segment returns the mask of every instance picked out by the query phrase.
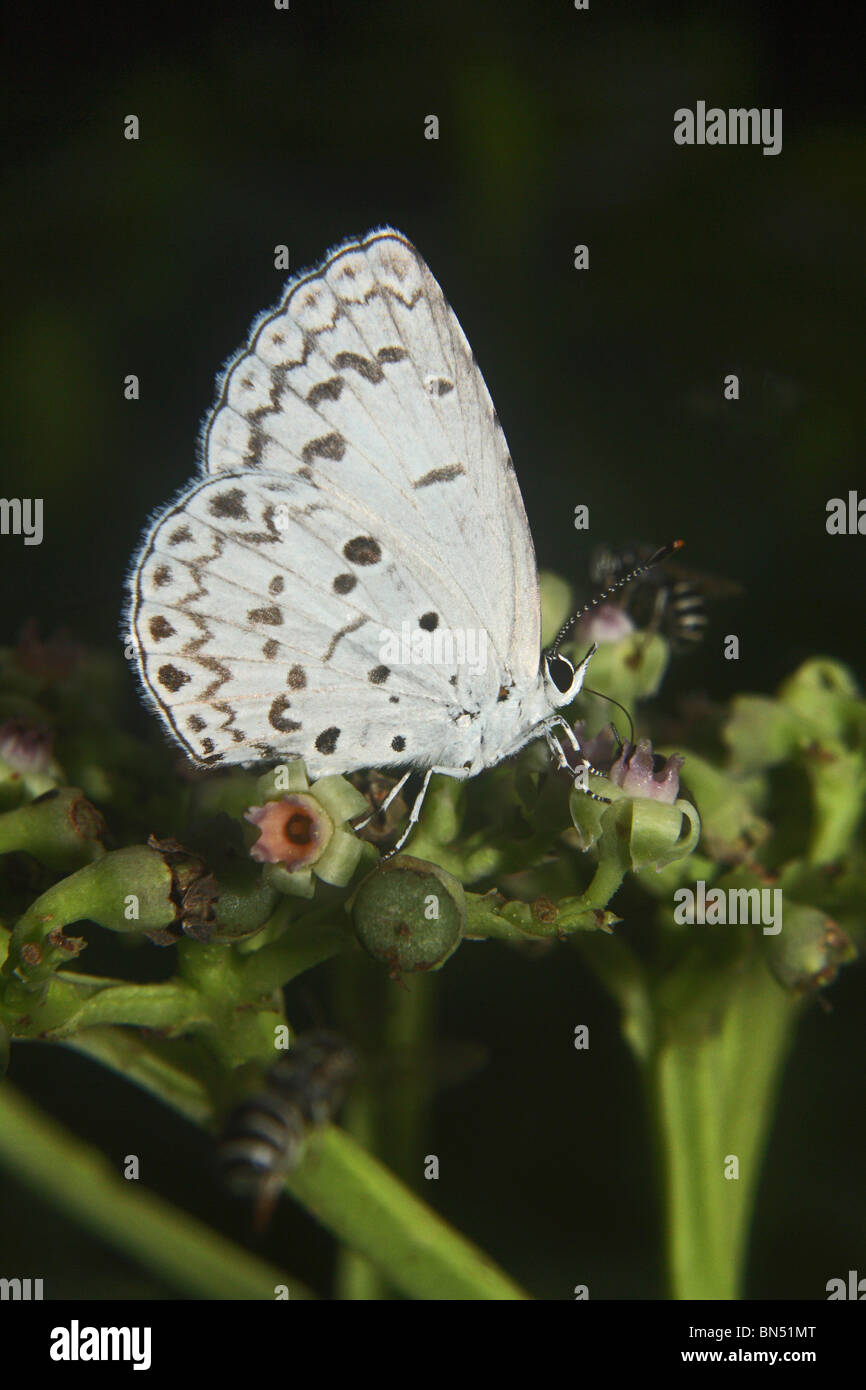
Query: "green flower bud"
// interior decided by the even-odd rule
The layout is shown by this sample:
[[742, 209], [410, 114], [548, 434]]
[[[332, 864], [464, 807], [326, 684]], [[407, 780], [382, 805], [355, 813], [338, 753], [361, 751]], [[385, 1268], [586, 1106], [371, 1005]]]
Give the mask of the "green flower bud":
[[864, 704], [855, 680], [842, 664], [823, 658], [808, 660], [781, 686], [777, 700], [745, 695], [734, 702], [733, 714], [724, 731], [736, 768], [758, 772], [787, 760], [799, 762], [810, 781], [812, 805], [800, 802], [800, 830], [810, 832], [809, 857], [814, 863], [832, 863], [844, 855], [866, 808], [866, 774], [861, 747]]
[[850, 939], [835, 922], [819, 909], [785, 899], [783, 928], [777, 935], [764, 938], [769, 967], [776, 979], [786, 988], [798, 994], [824, 987], [834, 981], [840, 967], [856, 958], [857, 951]]
[[217, 920], [216, 904], [219, 896], [219, 890], [215, 877], [209, 872], [203, 859], [174, 838], [160, 840], [150, 835], [147, 848], [158, 853], [171, 876], [171, 894], [175, 909], [175, 918], [168, 928], [146, 929], [149, 937], [157, 945], [170, 945], [183, 934], [197, 940], [205, 942], [211, 939]]
[[741, 695], [733, 699], [730, 716], [723, 728], [723, 737], [731, 752], [734, 769], [749, 773], [764, 770], [786, 760], [798, 750], [803, 740], [803, 724], [792, 712], [774, 700], [763, 696]]
[[161, 854], [149, 847], [136, 846], [111, 852], [53, 885], [35, 901], [13, 929], [3, 973], [29, 985], [37, 985], [83, 950], [84, 941], [64, 936], [63, 928], [72, 923], [89, 920], [117, 932], [142, 931], [164, 928], [175, 921], [177, 910], [174, 898], [175, 886], [173, 873]]
[[779, 701], [799, 720], [805, 722], [811, 735], [812, 731], [831, 739], [846, 743], [858, 724], [857, 706], [862, 710], [862, 697], [856, 681], [851, 673], [842, 663], [825, 658], [813, 658], [803, 663], [794, 674], [783, 683], [779, 690]]
[[351, 905], [355, 929], [360, 942], [373, 957], [388, 967], [393, 978], [406, 973], [439, 969], [457, 948], [462, 937], [466, 919], [465, 895], [461, 884], [437, 865], [405, 855], [383, 862], [359, 887]]
[[49, 869], [68, 870], [90, 862], [105, 854], [103, 839], [105, 828], [101, 815], [78, 788], [64, 787], [44, 794], [37, 799], [0, 815], [0, 853], [25, 850]]
[[215, 906], [216, 923], [210, 939], [220, 942], [245, 938], [255, 934], [269, 921], [278, 900], [278, 890], [266, 881], [261, 871], [248, 861], [232, 859], [220, 867], [218, 878], [218, 895]]

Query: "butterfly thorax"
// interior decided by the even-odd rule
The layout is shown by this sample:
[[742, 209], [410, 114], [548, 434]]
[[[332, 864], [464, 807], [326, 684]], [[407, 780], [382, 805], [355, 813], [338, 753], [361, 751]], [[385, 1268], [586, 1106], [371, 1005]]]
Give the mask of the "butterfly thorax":
[[471, 776], [517, 753], [536, 736], [535, 731], [554, 711], [540, 674], [533, 683], [502, 683], [495, 694], [476, 701], [453, 705], [448, 711], [449, 727], [443, 734], [439, 756], [440, 765], [463, 769]]

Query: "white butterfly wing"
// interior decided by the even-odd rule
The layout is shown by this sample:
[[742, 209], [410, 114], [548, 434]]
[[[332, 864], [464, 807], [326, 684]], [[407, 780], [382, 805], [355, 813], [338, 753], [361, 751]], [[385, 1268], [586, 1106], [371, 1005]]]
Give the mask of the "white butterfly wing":
[[333, 490], [363, 499], [387, 525], [402, 533], [408, 556], [425, 554], [463, 595], [463, 606], [448, 613], [451, 626], [485, 630], [491, 649], [491, 687], [507, 674], [519, 681], [534, 681], [539, 662], [540, 616], [536, 565], [530, 532], [506, 442], [484, 382], [463, 331], [433, 276], [413, 246], [399, 233], [387, 228], [336, 250], [323, 265], [289, 285], [280, 305], [256, 321], [247, 347], [224, 371], [217, 402], [203, 433], [203, 469], [210, 474], [248, 469], [302, 476], [330, 495]]
[[442, 612], [461, 597], [423, 554], [408, 559], [403, 538], [355, 498], [326, 497], [310, 480], [249, 472], [199, 481], [158, 519], [146, 537], [135, 567], [130, 622], [142, 682], [173, 734], [199, 764], [246, 762], [276, 755], [303, 757], [311, 774], [415, 762], [426, 767], [447, 758], [462, 707], [453, 652], [440, 661], [407, 662], [401, 632], [393, 630], [394, 613], [431, 642], [438, 639]]
[[[158, 517], [143, 541], [131, 575], [130, 625], [143, 684], [172, 733], [197, 763], [245, 762], [276, 755], [304, 757], [311, 775], [403, 763], [454, 765], [459, 744], [456, 729], [503, 685], [533, 683], [538, 671], [540, 632], [537, 576], [531, 538], [504, 436], [463, 332], [428, 269], [405, 237], [385, 229], [335, 251], [323, 266], [289, 285], [280, 307], [256, 321], [248, 347], [227, 367], [203, 435], [203, 477]], [[404, 629], [472, 634], [486, 643], [486, 666], [468, 666], [444, 656], [418, 664], [383, 660], [383, 639]]]

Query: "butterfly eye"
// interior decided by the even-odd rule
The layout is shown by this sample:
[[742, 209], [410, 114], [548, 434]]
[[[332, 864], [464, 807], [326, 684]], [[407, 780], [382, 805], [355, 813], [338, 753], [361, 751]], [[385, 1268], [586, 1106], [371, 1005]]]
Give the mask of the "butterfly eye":
[[575, 674], [575, 667], [569, 659], [559, 655], [545, 657], [547, 675], [560, 693], [566, 693], [570, 688], [573, 682]]

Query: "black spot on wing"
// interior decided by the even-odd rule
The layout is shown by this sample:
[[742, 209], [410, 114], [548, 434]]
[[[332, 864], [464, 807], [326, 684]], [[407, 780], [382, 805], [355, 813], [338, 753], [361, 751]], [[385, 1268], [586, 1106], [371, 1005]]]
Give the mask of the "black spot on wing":
[[340, 732], [339, 728], [335, 726], [331, 726], [321, 732], [315, 739], [315, 746], [318, 751], [324, 755], [329, 755], [335, 752], [336, 747]]
[[279, 696], [272, 702], [268, 716], [269, 722], [273, 728], [280, 732], [295, 732], [301, 729], [301, 723], [285, 717], [285, 713], [290, 707], [290, 702], [286, 696]]
[[190, 676], [170, 663], [159, 668], [157, 677], [161, 685], [172, 693], [175, 693], [191, 680]]
[[208, 503], [208, 511], [215, 519], [227, 519], [245, 521], [250, 520], [245, 505], [245, 495], [242, 488], [232, 488], [211, 497]]
[[359, 566], [368, 566], [378, 563], [382, 557], [381, 547], [374, 537], [366, 536], [358, 536], [347, 542], [343, 548], [343, 554], [349, 562]]
[[271, 605], [248, 611], [247, 617], [250, 622], [259, 623], [270, 625], [282, 625], [283, 621], [283, 615], [281, 609], [276, 605]]
[[367, 621], [365, 617], [359, 615], [359, 617], [336, 632], [333, 636], [325, 653], [322, 658], [323, 662], [328, 662], [333, 655], [340, 640], [345, 636], [355, 631]]
[[349, 351], [344, 351], [337, 354], [333, 361], [334, 367], [343, 370], [352, 370], [356, 372], [364, 379], [373, 384], [379, 384], [384, 378], [384, 373], [380, 364], [365, 356]]
[[301, 450], [301, 458], [305, 464], [310, 464], [317, 458], [323, 458], [335, 461], [341, 460], [345, 454], [346, 443], [343, 437], [337, 432], [332, 432], [327, 435], [308, 441]]
[[427, 473], [413, 482], [413, 488], [418, 489], [430, 486], [439, 483], [447, 482], [465, 474], [465, 469], [462, 463], [458, 463], [431, 470]]
[[434, 374], [431, 374], [424, 378], [424, 389], [429, 395], [441, 397], [453, 391], [454, 387], [454, 383], [448, 379]]
[[306, 397], [307, 403], [314, 407], [318, 406], [323, 401], [329, 401], [333, 402], [338, 400], [344, 385], [343, 378], [336, 376], [318, 383], [311, 388]]
[[175, 634], [175, 629], [164, 616], [158, 615], [149, 620], [149, 628], [151, 636], [155, 641], [163, 640]]

